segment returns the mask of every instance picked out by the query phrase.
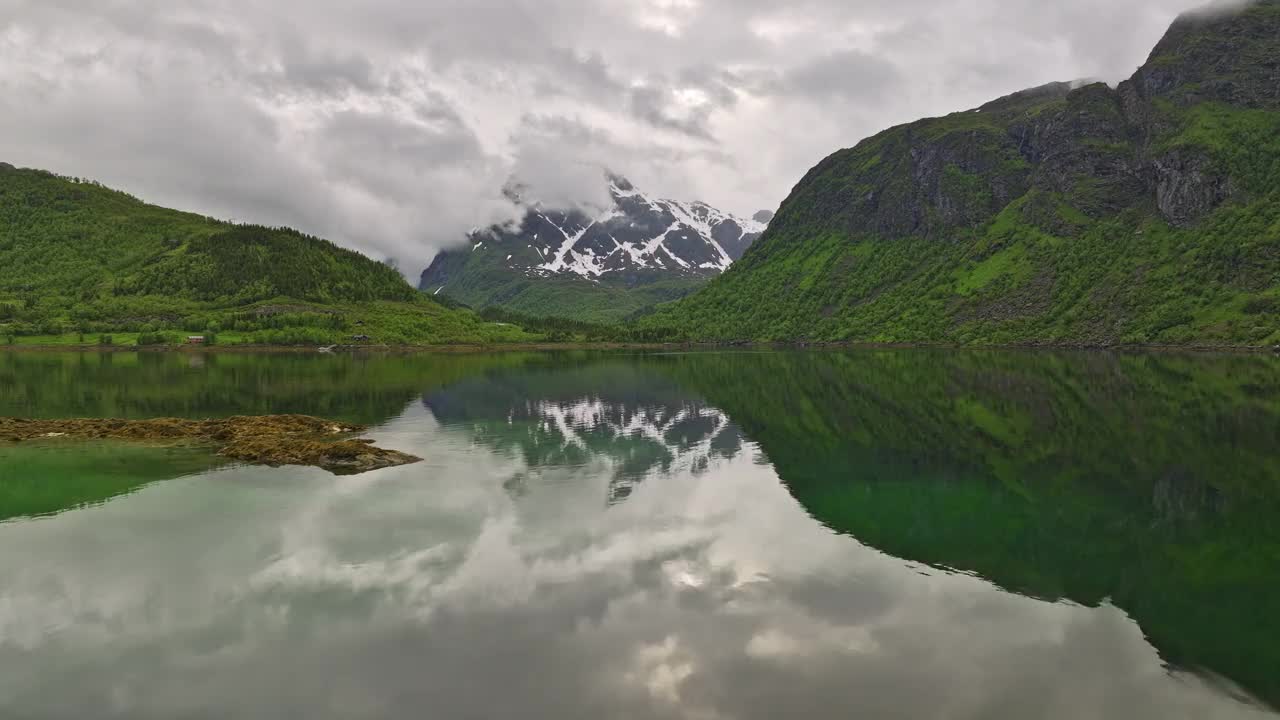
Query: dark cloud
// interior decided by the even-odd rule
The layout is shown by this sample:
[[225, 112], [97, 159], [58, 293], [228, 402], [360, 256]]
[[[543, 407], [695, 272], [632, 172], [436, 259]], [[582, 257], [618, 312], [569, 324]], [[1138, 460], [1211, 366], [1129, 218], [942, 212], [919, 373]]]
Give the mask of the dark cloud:
[[567, 50], [555, 49], [548, 54], [546, 72], [535, 80], [535, 86], [541, 94], [549, 96], [562, 96], [571, 97], [582, 95], [603, 102], [615, 101], [625, 94], [626, 86], [614, 73], [599, 53], [579, 55]]
[[[535, 175], [561, 195], [588, 197], [590, 174], [572, 168], [609, 166], [666, 195], [697, 198], [743, 214], [775, 206], [808, 168], [826, 154], [895, 123], [970, 107], [1022, 88], [1085, 76], [1115, 81], [1132, 72], [1176, 14], [1200, 4], [1199, 0], [1089, 0], [1047, 4], [1038, 0], [793, 0], [783, 4], [758, 0], [371, 0], [357, 4], [327, 0], [190, 0], [0, 0], [0, 160], [97, 178], [153, 200], [244, 220], [292, 224], [378, 255], [399, 257], [411, 274], [440, 247], [459, 242], [466, 230], [510, 214], [498, 190], [517, 169]], [[561, 118], [558, 129], [530, 118]]]
[[739, 101], [738, 91], [742, 83], [741, 78], [734, 72], [708, 65], [684, 68], [679, 75], [679, 85], [697, 89], [705, 93], [709, 101], [722, 109], [730, 109]]
[[701, 105], [681, 109], [670, 88], [644, 85], [633, 88], [629, 94], [630, 107], [635, 116], [644, 122], [656, 128], [669, 130], [701, 140], [715, 141], [707, 125], [708, 114]]
[[776, 90], [780, 94], [800, 95], [816, 101], [832, 98], [854, 101], [881, 101], [889, 94], [909, 81], [894, 64], [861, 50], [837, 51], [817, 58], [782, 75]]
[[303, 88], [326, 94], [341, 93], [348, 90], [371, 93], [382, 88], [376, 79], [373, 64], [367, 57], [353, 53], [344, 54], [330, 53], [310, 45], [295, 36], [288, 42], [282, 44], [279, 78], [280, 84], [284, 89]]

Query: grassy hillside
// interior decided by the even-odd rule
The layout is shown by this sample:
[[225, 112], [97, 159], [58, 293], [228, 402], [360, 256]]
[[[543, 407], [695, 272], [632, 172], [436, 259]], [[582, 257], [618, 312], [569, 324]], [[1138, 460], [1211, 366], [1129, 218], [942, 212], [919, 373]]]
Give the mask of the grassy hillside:
[[511, 273], [500, 268], [489, 268], [471, 263], [452, 276], [447, 289], [448, 297], [474, 308], [499, 308], [531, 317], [552, 318], [567, 318], [588, 323], [617, 323], [659, 304], [681, 299], [706, 284], [707, 279], [699, 277], [673, 277], [631, 286], [606, 282], [596, 282], [576, 276], [546, 277], [530, 277]]
[[360, 254], [289, 229], [239, 225], [149, 205], [126, 194], [93, 183], [0, 164], [0, 343], [49, 343], [110, 341], [121, 344], [176, 341], [182, 333], [209, 333], [225, 342], [316, 343], [341, 342], [362, 335], [379, 344], [509, 341], [527, 338], [517, 327], [485, 322], [469, 311], [449, 308], [421, 296], [395, 270]]
[[823, 160], [797, 186], [764, 236], [734, 267], [703, 290], [644, 321], [646, 334], [670, 339], [915, 341], [986, 344], [1015, 343], [1272, 345], [1280, 342], [1280, 94], [1274, 81], [1280, 50], [1280, 1], [1265, 0], [1234, 16], [1187, 17], [1178, 21], [1135, 77], [1119, 86], [1053, 84], [1005, 98], [974, 110], [894, 128]]

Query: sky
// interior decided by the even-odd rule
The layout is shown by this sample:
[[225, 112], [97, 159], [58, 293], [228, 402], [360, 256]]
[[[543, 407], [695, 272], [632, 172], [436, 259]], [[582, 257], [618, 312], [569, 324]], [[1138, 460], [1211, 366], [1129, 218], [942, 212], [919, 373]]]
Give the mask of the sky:
[[1177, 14], [1205, 3], [1198, 0], [363, 0], [0, 0], [0, 161], [97, 180], [157, 203], [241, 222], [293, 226], [382, 259], [393, 258], [412, 276], [440, 249], [463, 243], [469, 229], [513, 219], [516, 212], [500, 191], [515, 179], [546, 203], [589, 205], [604, 202], [603, 167], [624, 175], [653, 195], [707, 203], [744, 216], [777, 207], [807, 170], [827, 155], [897, 123], [974, 107], [1005, 94], [1053, 81], [1095, 79], [1116, 82], [1132, 74]]

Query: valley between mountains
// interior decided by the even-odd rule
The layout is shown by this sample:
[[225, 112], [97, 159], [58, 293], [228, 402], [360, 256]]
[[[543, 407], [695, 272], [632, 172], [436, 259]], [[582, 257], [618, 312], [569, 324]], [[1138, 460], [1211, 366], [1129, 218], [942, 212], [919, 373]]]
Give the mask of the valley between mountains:
[[461, 247], [440, 253], [413, 286], [391, 267], [329, 242], [284, 228], [237, 225], [155, 206], [93, 182], [0, 164], [0, 342], [11, 344], [177, 344], [194, 335], [231, 344], [314, 345], [426, 345], [580, 341], [653, 342], [828, 342], [1107, 346], [1141, 345], [1269, 348], [1280, 344], [1280, 0], [1257, 0], [1233, 12], [1192, 13], [1179, 18], [1131, 78], [1119, 84], [1057, 82], [996, 99], [975, 109], [895, 127], [829, 156], [802, 178], [778, 211], [741, 219], [702, 203], [658, 199], [616, 174], [602, 175], [610, 201], [602, 207], [553, 208], [525, 196], [517, 183], [506, 191], [523, 216], [516, 223], [475, 230]]

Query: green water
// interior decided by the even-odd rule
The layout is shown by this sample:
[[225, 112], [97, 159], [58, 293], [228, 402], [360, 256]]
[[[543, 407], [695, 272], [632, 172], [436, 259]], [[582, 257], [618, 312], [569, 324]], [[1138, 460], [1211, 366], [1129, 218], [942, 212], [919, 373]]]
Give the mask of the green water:
[[1268, 717], [1280, 697], [1280, 363], [1275, 357], [895, 350], [839, 352], [540, 354], [387, 356], [0, 354], [0, 416], [200, 417], [298, 411], [368, 424], [377, 443], [424, 457], [424, 463], [341, 479], [311, 468], [260, 468], [224, 463], [203, 450], [61, 442], [0, 446], [0, 718], [404, 718], [408, 717], [773, 718], [1213, 718]]
[[103, 502], [117, 496], [129, 493], [154, 482], [210, 470], [222, 463], [213, 453], [197, 448], [169, 447], [159, 448], [112, 442], [80, 442], [53, 440], [35, 443], [0, 445], [0, 464], [3, 480], [0, 484], [0, 522], [14, 518], [48, 515]]

